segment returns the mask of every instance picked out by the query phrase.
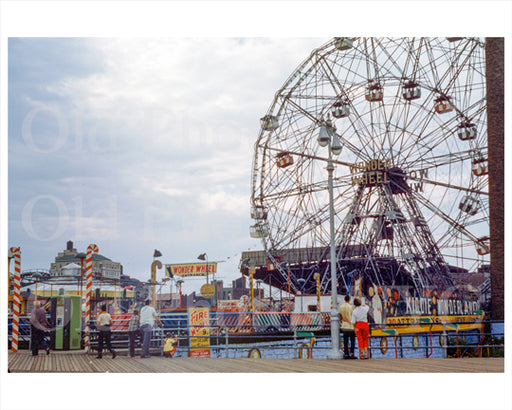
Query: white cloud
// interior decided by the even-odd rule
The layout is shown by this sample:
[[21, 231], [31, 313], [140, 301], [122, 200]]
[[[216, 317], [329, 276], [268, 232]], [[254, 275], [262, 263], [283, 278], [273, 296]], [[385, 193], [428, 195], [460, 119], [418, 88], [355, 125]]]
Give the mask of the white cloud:
[[[45, 93], [36, 95], [29, 87], [24, 105], [30, 110], [49, 107], [53, 110], [37, 118], [44, 125], [58, 131], [58, 125], [65, 124], [65, 131], [57, 146], [54, 133], [42, 139], [44, 128], [33, 125], [34, 144], [47, 152], [31, 148], [27, 154], [26, 141], [11, 137], [11, 163], [14, 167], [15, 188], [10, 197], [12, 221], [18, 220], [19, 203], [22, 207], [38, 195], [49, 195], [63, 209], [47, 214], [34, 207], [33, 230], [40, 236], [53, 225], [60, 228], [58, 237], [51, 240], [55, 248], [47, 260], [48, 265], [69, 238], [81, 245], [94, 242], [112, 254], [105, 255], [126, 265], [127, 275], [147, 271], [142, 255], [146, 248], [159, 247], [165, 249], [167, 261], [193, 259], [201, 249], [220, 259], [231, 257], [250, 247], [258, 247], [257, 242], [249, 237], [249, 200], [253, 145], [259, 131], [259, 119], [271, 104], [274, 94], [297, 65], [326, 40], [316, 39], [218, 38], [170, 38], [164, 39], [120, 38], [115, 39], [89, 39], [79, 42], [64, 39], [47, 43], [55, 52], [47, 70], [61, 66], [59, 59], [68, 59], [64, 67], [47, 79], [43, 76], [37, 85]], [[43, 41], [38, 41], [36, 49], [40, 53], [29, 56], [35, 62], [48, 52]], [[72, 59], [78, 55], [90, 70], [73, 71]], [[27, 247], [38, 247], [38, 240], [26, 238]], [[59, 56], [59, 45], [65, 45], [68, 52]], [[236, 262], [224, 266], [231, 272]], [[28, 40], [15, 45], [27, 48]], [[88, 56], [95, 61], [85, 62], [83, 56]], [[42, 182], [39, 186], [34, 179], [35, 175]], [[35, 265], [44, 265], [45, 261], [38, 261]], [[22, 185], [32, 186], [29, 192]]]

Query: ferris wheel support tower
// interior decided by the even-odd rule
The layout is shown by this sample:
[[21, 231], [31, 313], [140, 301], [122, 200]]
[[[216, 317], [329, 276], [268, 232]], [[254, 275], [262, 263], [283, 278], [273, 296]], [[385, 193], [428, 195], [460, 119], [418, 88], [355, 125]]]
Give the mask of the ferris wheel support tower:
[[491, 256], [491, 314], [493, 320], [504, 320], [504, 314], [504, 179], [504, 38], [486, 38], [486, 75], [487, 97], [488, 139], [489, 164], [490, 218]]

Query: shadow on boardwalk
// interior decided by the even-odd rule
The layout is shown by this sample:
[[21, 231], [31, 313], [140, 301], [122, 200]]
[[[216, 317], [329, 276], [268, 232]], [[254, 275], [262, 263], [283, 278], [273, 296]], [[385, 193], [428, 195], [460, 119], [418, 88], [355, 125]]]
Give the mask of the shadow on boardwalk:
[[187, 358], [168, 358], [157, 356], [145, 359], [138, 357], [132, 358], [125, 356], [119, 356], [114, 360], [108, 353], [100, 360], [95, 358], [94, 354], [87, 354], [83, 351], [67, 352], [53, 352], [49, 355], [41, 354], [36, 357], [32, 357], [29, 351], [20, 351], [16, 353], [8, 352], [8, 368], [10, 372], [39, 373], [142, 373], [330, 373], [487, 373], [499, 373], [504, 372], [504, 358], [422, 359], [405, 358], [401, 359], [337, 360], [313, 359], [308, 360], [294, 359], [255, 359], [239, 358], [235, 359]]

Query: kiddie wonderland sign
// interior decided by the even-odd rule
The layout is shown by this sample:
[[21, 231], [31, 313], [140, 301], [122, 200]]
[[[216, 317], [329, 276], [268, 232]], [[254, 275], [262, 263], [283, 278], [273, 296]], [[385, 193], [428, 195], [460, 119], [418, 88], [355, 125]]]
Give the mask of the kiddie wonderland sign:
[[[385, 323], [390, 318], [396, 317], [427, 316], [464, 316], [471, 315], [475, 312], [480, 310], [481, 306], [479, 300], [453, 293], [425, 291], [424, 296], [412, 296], [407, 289], [402, 290], [398, 288], [389, 289], [376, 288], [371, 287], [365, 298], [367, 303], [370, 308], [370, 315], [375, 323]], [[355, 296], [360, 297], [360, 292], [357, 292]]]

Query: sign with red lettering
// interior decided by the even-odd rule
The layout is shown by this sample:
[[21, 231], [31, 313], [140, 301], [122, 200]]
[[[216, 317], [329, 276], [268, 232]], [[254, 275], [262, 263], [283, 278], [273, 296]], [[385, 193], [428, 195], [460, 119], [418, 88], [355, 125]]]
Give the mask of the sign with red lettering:
[[188, 308], [189, 324], [189, 332], [190, 350], [189, 357], [210, 357], [210, 348], [209, 325], [209, 308]]
[[217, 272], [217, 262], [209, 262], [208, 264], [204, 263], [175, 264], [169, 264], [165, 265], [166, 271], [172, 273], [172, 275], [184, 277], [195, 276], [204, 276], [209, 275], [213, 274]]

